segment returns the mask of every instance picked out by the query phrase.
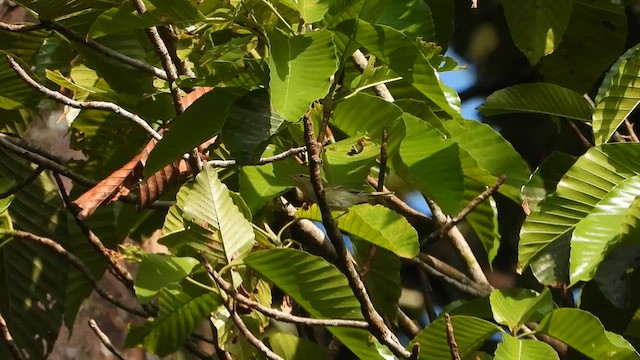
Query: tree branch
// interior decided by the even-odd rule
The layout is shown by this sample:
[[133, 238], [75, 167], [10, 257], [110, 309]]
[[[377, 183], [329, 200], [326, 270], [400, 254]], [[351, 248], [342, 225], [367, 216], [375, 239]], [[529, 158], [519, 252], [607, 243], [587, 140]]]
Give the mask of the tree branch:
[[[362, 71], [367, 67], [368, 61], [364, 55], [360, 50], [357, 50], [352, 54], [352, 58], [357, 67]], [[392, 95], [384, 84], [378, 84], [374, 86], [374, 89], [379, 96], [383, 99], [388, 102], [393, 102], [395, 101]]]
[[398, 308], [397, 315], [398, 325], [405, 333], [410, 338], [414, 338], [420, 332], [420, 328], [416, 324], [405, 312]]
[[626, 127], [628, 134], [634, 143], [635, 142], [640, 142], [640, 141], [633, 127], [633, 125], [629, 120], [625, 118], [624, 123]]
[[229, 306], [228, 309], [230, 311], [232, 320], [245, 338], [245, 339], [264, 354], [268, 359], [273, 360], [285, 360], [270, 349], [248, 329], [246, 325], [237, 313], [235, 309], [231, 306]]
[[0, 332], [2, 335], [3, 340], [7, 346], [8, 350], [16, 360], [26, 360], [23, 354], [13, 339], [9, 329], [4, 318], [0, 312]]
[[8, 230], [4, 233], [18, 238], [31, 241], [47, 247], [53, 250], [58, 254], [66, 258], [72, 266], [79, 270], [84, 277], [89, 282], [99, 295], [112, 304], [130, 313], [146, 318], [148, 315], [146, 312], [130, 307], [116, 299], [114, 296], [100, 286], [87, 267], [81, 260], [69, 252], [62, 246], [54, 240], [36, 235], [28, 232], [17, 230]]
[[[275, 155], [269, 157], [261, 158], [254, 163], [248, 164], [245, 165], [253, 165], [258, 166], [283, 160], [293, 156], [297, 155], [306, 151], [307, 150], [306, 146], [301, 146], [303, 147], [292, 148]], [[211, 160], [207, 162], [210, 166], [226, 168], [224, 167], [231, 167], [237, 165], [237, 160]]]
[[20, 78], [24, 80], [29, 85], [49, 98], [60, 103], [79, 109], [88, 109], [108, 111], [121, 116], [131, 121], [143, 129], [158, 141], [163, 137], [157, 132], [142, 118], [115, 104], [110, 102], [96, 101], [82, 102], [74, 100], [60, 93], [47, 88], [30, 77], [27, 73], [10, 55], [5, 55], [10, 65]]
[[88, 319], [88, 323], [90, 327], [102, 343], [117, 359], [121, 360], [125, 360], [125, 359], [121, 352], [115, 347], [111, 341], [103, 331], [98, 327], [97, 323], [92, 319]]
[[241, 294], [237, 291], [217, 273], [205, 259], [204, 265], [212, 281], [218, 285], [221, 289], [236, 301], [242, 304], [250, 307], [273, 319], [285, 322], [302, 324], [312, 326], [346, 327], [361, 328], [368, 328], [368, 323], [364, 321], [335, 319], [317, 319], [298, 316], [286, 313], [263, 305]]
[[458, 347], [456, 342], [450, 316], [448, 313], [445, 313], [445, 320], [446, 328], [447, 340], [450, 350], [452, 360], [462, 360], [458, 351]]
[[[465, 275], [443, 262], [439, 261], [440, 268], [436, 267], [433, 263], [428, 263], [418, 258], [413, 258], [415, 259], [408, 260], [416, 265], [431, 276], [435, 277], [452, 286], [462, 292], [477, 297], [481, 297], [487, 294], [483, 291], [479, 290], [473, 280], [470, 279]], [[448, 270], [451, 273], [447, 273]]]
[[3, 199], [15, 194], [17, 192], [34, 181], [45, 169], [44, 167], [39, 165], [31, 174], [21, 181], [17, 183], [6, 191], [0, 193], [0, 199]]
[[45, 28], [44, 24], [40, 23], [41, 24], [10, 24], [2, 22], [0, 22], [0, 30], [4, 31], [13, 32], [18, 32], [18, 33], [35, 31], [40, 30]]
[[393, 333], [386, 325], [383, 318], [376, 310], [372, 302], [353, 262], [350, 254], [346, 248], [340, 231], [331, 214], [331, 210], [326, 199], [320, 173], [321, 153], [320, 145], [314, 137], [313, 122], [308, 110], [303, 119], [305, 139], [309, 155], [309, 167], [311, 180], [317, 200], [317, 204], [321, 212], [323, 222], [329, 238], [336, 249], [340, 266], [347, 277], [356, 297], [360, 303], [364, 317], [370, 325], [369, 330], [381, 343], [387, 345], [395, 355], [404, 358], [409, 358], [412, 354], [404, 348]]

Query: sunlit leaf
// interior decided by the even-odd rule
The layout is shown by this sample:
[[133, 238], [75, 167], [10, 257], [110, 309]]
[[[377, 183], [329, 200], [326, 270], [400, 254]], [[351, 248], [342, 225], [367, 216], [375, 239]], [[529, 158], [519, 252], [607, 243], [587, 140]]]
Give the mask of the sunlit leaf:
[[499, 360], [549, 360], [559, 359], [559, 355], [551, 346], [544, 342], [532, 339], [519, 339], [503, 333], [503, 341], [498, 346], [496, 350], [494, 359]]

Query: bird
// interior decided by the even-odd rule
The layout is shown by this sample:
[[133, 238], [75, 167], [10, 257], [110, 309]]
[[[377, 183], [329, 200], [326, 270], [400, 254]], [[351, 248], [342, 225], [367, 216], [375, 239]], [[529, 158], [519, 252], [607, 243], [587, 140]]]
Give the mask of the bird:
[[[324, 185], [325, 197], [329, 206], [333, 210], [344, 211], [355, 205], [374, 202], [378, 199], [392, 195], [394, 193], [389, 191], [381, 192], [370, 192], [349, 188], [342, 186], [331, 186], [323, 183]], [[317, 203], [314, 189], [309, 175], [303, 174], [296, 174], [291, 177], [304, 196], [313, 203]]]

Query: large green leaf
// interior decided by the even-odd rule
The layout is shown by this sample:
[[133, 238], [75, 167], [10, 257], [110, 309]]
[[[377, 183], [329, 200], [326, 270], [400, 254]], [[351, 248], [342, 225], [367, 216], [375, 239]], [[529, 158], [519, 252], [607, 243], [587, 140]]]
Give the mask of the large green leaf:
[[539, 210], [529, 216], [523, 225], [520, 236], [518, 270], [522, 271], [530, 262], [535, 275], [542, 283], [550, 283], [556, 281], [567, 281], [568, 275], [569, 246], [571, 235], [576, 225], [590, 213], [610, 191], [625, 180], [640, 173], [640, 163], [636, 160], [640, 151], [640, 144], [624, 143], [620, 144], [607, 144], [592, 148], [575, 163], [559, 182], [555, 193], [539, 204]]
[[323, 360], [329, 357], [328, 349], [317, 344], [309, 340], [290, 334], [281, 332], [268, 336], [269, 343], [273, 351], [282, 357], [286, 360]]
[[295, 0], [293, 1], [289, 0], [284, 3], [290, 2], [294, 6], [292, 7], [296, 8], [306, 23], [314, 23], [322, 20], [329, 9], [336, 0]]
[[159, 295], [159, 312], [156, 319], [147, 321], [143, 326], [132, 326], [125, 342], [126, 347], [142, 346], [148, 352], [161, 356], [166, 356], [177, 351], [190, 334], [196, 329], [201, 320], [207, 318], [211, 312], [221, 306], [223, 301], [218, 294], [200, 288], [192, 285], [184, 285], [181, 290], [175, 290], [163, 289]]
[[[254, 252], [245, 258], [245, 263], [281, 289], [298, 303], [313, 317], [323, 318], [362, 319], [360, 305], [349, 286], [346, 278], [339, 270], [322, 258], [291, 249], [273, 249]], [[328, 328], [345, 345], [360, 358], [373, 359], [386, 358], [391, 355], [388, 349], [377, 342], [367, 330], [348, 328]]]
[[366, 182], [366, 179], [370, 172], [371, 167], [375, 165], [380, 152], [380, 146], [372, 142], [373, 139], [364, 136], [349, 138], [327, 146], [324, 149], [322, 162], [326, 164], [323, 169], [329, 184], [333, 185], [337, 185], [360, 190], [364, 190], [363, 186]]
[[[478, 237], [484, 248], [487, 254], [488, 263], [491, 264], [497, 255], [500, 245], [500, 235], [498, 225], [498, 209], [494, 197], [490, 197], [477, 206], [474, 211], [467, 215], [465, 219]], [[464, 201], [468, 203], [480, 193], [485, 190], [486, 187], [476, 182], [465, 181]]]
[[422, 0], [400, 0], [388, 2], [375, 23], [390, 26], [411, 38], [420, 37], [425, 40], [429, 40], [434, 39], [434, 26], [430, 9], [428, 5]]
[[96, 38], [117, 33], [123, 33], [143, 29], [148, 27], [160, 25], [161, 22], [149, 12], [139, 14], [133, 8], [133, 3], [125, 2], [122, 6], [105, 11], [97, 17], [96, 21], [92, 25], [88, 33], [91, 38]]
[[590, 90], [603, 73], [624, 50], [627, 37], [627, 18], [624, 5], [610, 1], [592, 0], [574, 0], [570, 22], [556, 51], [542, 59], [541, 64], [542, 71], [545, 81], [555, 83], [580, 93], [584, 93]]
[[36, 12], [39, 18], [44, 19], [51, 19], [65, 15], [72, 14], [78, 12], [90, 10], [103, 10], [120, 5], [120, 2], [116, 0], [101, 0], [97, 1], [93, 0], [51, 0], [44, 3], [37, 0], [21, 0], [16, 2]]
[[3, 56], [7, 53], [0, 51], [0, 55], [2, 58], [0, 61], [0, 81], [3, 85], [3, 90], [0, 96], [0, 109], [17, 109], [36, 105], [41, 98], [41, 94], [36, 91], [25, 83], [22, 79], [20, 79], [9, 65], [7, 59]]
[[[16, 238], [0, 229], [0, 283], [0, 311], [3, 315], [18, 347], [25, 349], [32, 359], [45, 359], [52, 350], [60, 329], [65, 309], [65, 297], [69, 264], [66, 260], [47, 247], [28, 240]], [[50, 238], [64, 246], [68, 245], [67, 218], [56, 185], [44, 172], [34, 181], [17, 192], [8, 210], [14, 228]], [[22, 159], [0, 147], [0, 176], [17, 181], [24, 179], [33, 172], [33, 168]], [[7, 352], [0, 352], [0, 358], [12, 358]]]
[[499, 323], [508, 326], [512, 333], [515, 333], [524, 323], [532, 321], [539, 321], [547, 314], [553, 310], [554, 305], [551, 293], [547, 288], [544, 288], [541, 294], [532, 290], [522, 289], [494, 290], [490, 296], [490, 301], [494, 318]]
[[[530, 175], [527, 163], [521, 157], [514, 149], [512, 145], [508, 142], [497, 132], [487, 125], [476, 121], [469, 120], [465, 120], [464, 127], [455, 122], [446, 122], [445, 127], [451, 135], [452, 139], [474, 159], [479, 167], [486, 170], [492, 175], [497, 176], [506, 175], [508, 180], [500, 187], [499, 192], [513, 200], [519, 203], [520, 191], [522, 186], [527, 182]], [[474, 179], [479, 181], [482, 179]]]
[[[458, 315], [460, 316], [451, 316], [451, 321], [460, 356], [465, 359], [475, 354], [475, 351], [490, 337], [495, 333], [501, 329], [498, 326], [490, 322], [475, 317]], [[451, 359], [451, 353], [447, 338], [445, 321], [442, 318], [435, 321], [417, 335], [412, 341], [410, 346], [419, 342], [421, 349], [419, 356], [419, 360], [446, 360]]]
[[607, 74], [601, 86], [598, 91], [596, 111], [593, 114], [593, 127], [594, 137], [596, 144], [606, 143], [611, 137], [616, 130], [637, 106], [640, 101], [640, 78], [638, 74], [640, 71], [640, 45], [637, 45], [626, 52], [618, 59]]
[[426, 97], [447, 113], [451, 117], [455, 119], [461, 119], [460, 112], [460, 101], [457, 95], [453, 93], [440, 81], [438, 73], [413, 41], [400, 32], [390, 27], [382, 25], [373, 25], [361, 20], [348, 20], [336, 26], [338, 30], [351, 37], [402, 77], [411, 84]]
[[285, 121], [282, 115], [273, 109], [269, 99], [269, 95], [265, 89], [258, 89], [250, 92], [236, 100], [231, 106], [228, 111], [229, 115], [222, 130], [222, 138], [224, 143], [231, 154], [240, 164], [252, 163], [258, 160], [266, 147], [269, 139], [279, 130]]
[[554, 192], [558, 183], [562, 177], [576, 161], [576, 158], [566, 153], [560, 152], [554, 152], [534, 171], [529, 180], [523, 188], [521, 195], [525, 203], [524, 206], [531, 212], [537, 212], [539, 203]]
[[155, 16], [159, 18], [168, 18], [175, 22], [188, 22], [205, 19], [204, 17], [198, 10], [195, 5], [195, 2], [190, 0], [149, 0], [156, 7], [152, 11]]
[[623, 223], [635, 198], [640, 196], [640, 176], [633, 176], [619, 183], [603, 197], [587, 216], [579, 222], [574, 231], [571, 241], [570, 264], [570, 280], [572, 284], [582, 281], [588, 281], [592, 279], [599, 265], [613, 248], [621, 241]]
[[549, 345], [541, 341], [530, 339], [519, 339], [509, 335], [502, 334], [503, 342], [499, 344], [496, 350], [494, 360], [550, 360], [559, 359], [558, 353]]
[[536, 65], [541, 58], [553, 52], [560, 42], [570, 20], [573, 0], [503, 0], [502, 4], [511, 35], [516, 45], [525, 55], [532, 65]]
[[537, 332], [551, 336], [561, 341], [592, 359], [639, 359], [640, 357], [633, 347], [622, 336], [605, 330], [598, 318], [583, 310], [567, 308], [561, 308], [555, 310], [546, 316], [541, 322]]
[[483, 115], [488, 116], [503, 114], [528, 112], [552, 115], [583, 121], [591, 121], [592, 107], [587, 99], [582, 95], [572, 90], [550, 83], [527, 83], [513, 86], [496, 91], [487, 98], [485, 103], [479, 109]]
[[[374, 206], [367, 204], [361, 204], [352, 207], [342, 216], [342, 212], [336, 211], [338, 227], [343, 231], [357, 236], [362, 239], [390, 251], [403, 258], [412, 258], [418, 254], [419, 250], [417, 231], [408, 223], [404, 217], [381, 205]], [[299, 217], [321, 221], [322, 219], [319, 208], [315, 204], [307, 210], [302, 209], [297, 212]]]
[[206, 229], [215, 230], [217, 234], [216, 239], [222, 252], [219, 256], [225, 265], [236, 259], [244, 257], [252, 248], [254, 241], [253, 228], [234, 203], [226, 186], [219, 179], [216, 171], [211, 166], [205, 166], [201, 172], [196, 176], [195, 182], [190, 190], [184, 205], [184, 218]]
[[144, 170], [146, 176], [153, 174], [168, 164], [178, 159], [184, 154], [216, 135], [222, 130], [227, 114], [228, 109], [235, 100], [247, 91], [240, 88], [227, 87], [225, 88], [216, 88], [201, 96], [173, 121], [170, 130], [151, 152]]
[[[288, 39], [278, 32], [269, 32], [270, 52], [271, 56], [269, 60], [270, 76], [269, 86], [272, 106], [278, 112], [288, 121], [296, 122], [303, 116], [313, 101], [324, 98], [330, 88], [332, 76], [338, 70], [338, 61], [331, 31], [321, 30], [292, 37]], [[312, 66], [314, 71], [309, 71]]]
[[406, 136], [400, 145], [399, 155], [406, 169], [394, 162], [395, 170], [402, 176], [416, 185], [418, 189], [436, 202], [447, 213], [455, 214], [461, 209], [464, 192], [464, 182], [459, 145], [435, 129], [431, 128], [428, 124], [414, 117], [405, 116]]

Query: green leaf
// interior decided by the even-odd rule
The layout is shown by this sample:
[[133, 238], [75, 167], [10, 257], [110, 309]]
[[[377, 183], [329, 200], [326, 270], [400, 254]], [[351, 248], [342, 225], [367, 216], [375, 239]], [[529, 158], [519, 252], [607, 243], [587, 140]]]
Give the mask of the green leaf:
[[228, 111], [228, 117], [222, 130], [222, 138], [224, 143], [231, 154], [240, 164], [248, 164], [256, 162], [266, 147], [269, 139], [284, 125], [285, 121], [281, 114], [272, 109], [268, 94], [265, 89], [258, 89], [250, 92], [236, 100], [231, 106]]
[[[374, 206], [367, 204], [361, 204], [352, 207], [342, 216], [342, 212], [336, 211], [338, 227], [343, 231], [356, 236], [371, 243], [388, 250], [401, 257], [406, 258], [412, 258], [418, 254], [419, 250], [417, 231], [408, 223], [404, 217], [381, 205]], [[297, 214], [300, 217], [321, 221], [322, 217], [319, 208], [314, 204], [308, 210], [300, 209]]]
[[188, 257], [178, 257], [161, 254], [147, 254], [143, 256], [135, 281], [134, 289], [137, 297], [141, 303], [150, 301], [156, 294], [164, 288], [174, 286], [179, 283], [190, 274], [194, 267], [198, 264], [198, 260]]
[[593, 359], [639, 359], [640, 356], [628, 342], [619, 335], [605, 330], [598, 318], [583, 310], [567, 308], [561, 308], [555, 310], [546, 316], [541, 322], [537, 332], [551, 336], [561, 341], [585, 355]]
[[455, 4], [448, 0], [425, 0], [425, 2], [429, 7], [432, 14], [432, 19], [434, 23], [435, 31], [435, 42], [446, 49], [452, 36], [453, 30], [453, 26], [454, 10]]
[[501, 324], [508, 326], [512, 333], [515, 333], [524, 323], [533, 321], [535, 322], [539, 321], [547, 314], [553, 310], [554, 305], [551, 293], [548, 288], [544, 288], [542, 293], [527, 289], [494, 290], [490, 295], [490, 301], [495, 321]]
[[171, 128], [157, 144], [149, 155], [144, 171], [145, 176], [149, 176], [160, 170], [166, 165], [177, 160], [183, 155], [206, 141], [219, 134], [223, 127], [229, 107], [236, 99], [245, 94], [246, 90], [240, 88], [226, 87], [224, 88], [216, 88], [208, 92], [199, 98], [171, 123]]
[[[11, 189], [15, 185], [15, 181], [4, 177], [0, 177], [0, 193], [3, 193]], [[15, 197], [15, 194], [12, 194], [4, 198], [0, 198], [0, 214], [4, 213], [8, 208]]]
[[[0, 109], [5, 109], [9, 110], [35, 106], [41, 98], [41, 94], [36, 91], [19, 78], [14, 71], [9, 65], [7, 59], [5, 58], [6, 52], [0, 50], [0, 56], [3, 56], [0, 60], [0, 81], [3, 85], [3, 90], [0, 96]], [[20, 59], [14, 59], [19, 63], [20, 63]], [[21, 64], [24, 68], [29, 69], [22, 64]]]
[[336, 0], [297, 0], [293, 2], [299, 13], [306, 23], [314, 23], [322, 20], [324, 16], [329, 9], [333, 4]]
[[103, 12], [92, 25], [87, 35], [95, 39], [104, 36], [113, 34], [130, 32], [136, 30], [141, 30], [150, 27], [162, 24], [160, 20], [153, 16], [150, 11], [139, 15], [133, 8], [133, 4], [128, 2], [117, 8], [113, 8]]
[[323, 155], [324, 169], [328, 183], [332, 185], [337, 185], [359, 190], [365, 190], [363, 187], [370, 172], [370, 168], [376, 164], [376, 160], [380, 153], [380, 146], [373, 143], [369, 137], [364, 136], [345, 139], [325, 147]]
[[[253, 252], [245, 258], [245, 263], [263, 276], [290, 296], [312, 316], [318, 318], [363, 319], [359, 304], [344, 275], [331, 264], [322, 258], [299, 251], [288, 249], [272, 249]], [[379, 344], [366, 330], [349, 328], [328, 328], [345, 345], [360, 358], [377, 359], [390, 355], [389, 350]]]
[[328, 349], [319, 345], [312, 341], [289, 334], [281, 332], [269, 336], [268, 339], [272, 349], [275, 353], [287, 360], [323, 360], [329, 357]]
[[576, 225], [592, 211], [608, 193], [625, 180], [640, 173], [640, 164], [635, 160], [640, 150], [640, 145], [629, 143], [607, 144], [591, 148], [575, 163], [558, 184], [555, 193], [539, 204], [539, 210], [529, 216], [524, 223], [520, 235], [518, 271], [522, 271], [524, 267], [533, 262], [532, 269], [538, 280], [546, 284], [556, 281], [566, 281], [569, 275], [568, 271], [569, 247], [571, 235]]
[[502, 3], [506, 19], [513, 39], [516, 45], [525, 55], [532, 65], [536, 65], [541, 58], [553, 52], [557, 47], [561, 40], [570, 20], [573, 2], [569, 0], [503, 0]]
[[640, 176], [633, 176], [619, 183], [604, 196], [584, 219], [579, 222], [574, 231], [571, 241], [570, 264], [570, 280], [572, 285], [580, 281], [588, 281], [592, 279], [599, 265], [613, 248], [621, 241], [621, 230], [629, 209], [629, 205], [640, 195]]
[[221, 249], [211, 248], [215, 251], [220, 251], [219, 258], [225, 264], [231, 263], [235, 259], [239, 259], [245, 256], [252, 248], [254, 241], [253, 228], [240, 211], [229, 195], [229, 190], [219, 179], [216, 171], [211, 166], [205, 166], [201, 172], [196, 176], [195, 182], [190, 190], [184, 205], [184, 218], [206, 229], [216, 230], [217, 235], [215, 241]]
[[624, 310], [629, 307], [634, 305], [636, 301], [632, 296], [638, 285], [638, 261], [640, 258], [640, 244], [637, 243], [637, 237], [617, 246], [612, 251], [608, 249], [606, 258], [599, 265], [594, 280], [605, 298], [619, 309]]
[[405, 116], [406, 136], [400, 145], [399, 154], [402, 162], [406, 168], [394, 162], [394, 169], [404, 178], [417, 186], [419, 190], [439, 204], [446, 213], [456, 213], [461, 209], [464, 192], [464, 182], [459, 145], [425, 123], [415, 118]]
[[502, 334], [503, 342], [499, 344], [496, 350], [494, 360], [548, 360], [559, 359], [558, 353], [549, 345], [541, 341], [530, 339], [519, 339], [509, 335]]
[[[488, 263], [491, 264], [497, 255], [500, 245], [500, 234], [498, 230], [498, 211], [495, 199], [490, 197], [477, 206], [474, 211], [467, 215], [466, 221], [478, 237], [484, 248], [487, 254]], [[485, 190], [486, 187], [476, 182], [465, 181], [465, 187], [464, 200], [467, 204], [480, 193]]]
[[149, 0], [156, 7], [152, 12], [156, 17], [160, 18], [167, 17], [174, 22], [192, 22], [204, 19], [204, 17], [195, 6], [194, 2], [190, 0]]
[[422, 0], [402, 0], [396, 1], [388, 2], [383, 11], [376, 21], [377, 24], [383, 25], [387, 25], [401, 32], [411, 38], [421, 37], [422, 39], [429, 40], [434, 38], [434, 26], [431, 12], [428, 5]]
[[397, 30], [383, 25], [373, 25], [361, 20], [348, 20], [336, 26], [338, 30], [352, 38], [382, 61], [412, 85], [425, 96], [448, 114], [451, 118], [460, 119], [460, 101], [457, 95], [453, 93], [440, 80], [437, 72], [413, 41]]
[[[269, 32], [270, 52], [271, 56], [269, 60], [270, 78], [269, 84], [272, 106], [278, 112], [288, 121], [297, 122], [305, 113], [313, 101], [323, 98], [329, 90], [333, 74], [338, 70], [338, 61], [331, 31], [321, 30], [292, 37], [288, 39], [278, 32]], [[309, 71], [309, 66], [313, 66], [313, 71]]]
[[[473, 355], [480, 346], [490, 337], [495, 333], [501, 329], [493, 323], [475, 317], [467, 316], [451, 316], [451, 321], [460, 356], [463, 358], [467, 358]], [[419, 343], [421, 348], [419, 356], [419, 360], [442, 360], [451, 359], [451, 354], [447, 339], [444, 319], [438, 319], [423, 330], [412, 340], [409, 347], [415, 343]]]
[[[481, 169], [485, 169], [492, 175], [497, 176], [506, 175], [508, 180], [500, 187], [499, 192], [513, 200], [519, 203], [520, 193], [522, 186], [527, 182], [530, 175], [529, 169], [527, 164], [509, 142], [506, 141], [501, 135], [486, 124], [470, 120], [464, 120], [464, 128], [455, 122], [446, 122], [445, 127], [450, 134], [452, 139], [475, 160]], [[495, 181], [484, 185], [493, 185]], [[482, 181], [479, 178], [474, 180]]]
[[159, 305], [160, 309], [157, 318], [140, 326], [132, 326], [125, 342], [126, 347], [142, 346], [148, 352], [161, 356], [166, 356], [177, 351], [202, 320], [208, 317], [210, 313], [222, 305], [223, 301], [218, 294], [204, 290], [193, 285], [183, 286], [181, 290], [162, 289], [159, 294]]
[[640, 78], [637, 73], [640, 72], [640, 45], [637, 45], [624, 53], [611, 68], [604, 79], [602, 84], [598, 91], [596, 111], [593, 114], [593, 126], [594, 138], [597, 145], [605, 143], [609, 140], [615, 131], [637, 106], [640, 101]]
[[[66, 259], [47, 247], [28, 240], [16, 238], [10, 233], [11, 226], [0, 229], [0, 308], [0, 312], [4, 317], [18, 347], [25, 349], [31, 358], [44, 359], [52, 351], [62, 323], [66, 302], [65, 291], [67, 283], [69, 264]], [[57, 187], [45, 173], [17, 192], [7, 211], [13, 228], [53, 239], [63, 246], [68, 246], [67, 216], [58, 193]], [[26, 161], [0, 147], [0, 177], [19, 181], [30, 175], [34, 170]], [[0, 358], [12, 358], [9, 354], [0, 351]]]
[[600, 78], [602, 74], [624, 50], [627, 37], [627, 18], [625, 7], [610, 1], [592, 0], [574, 0], [570, 22], [564, 34], [562, 41], [553, 53], [543, 58], [541, 62], [541, 68], [545, 81], [560, 85], [580, 93], [588, 92]]
[[496, 91], [487, 98], [485, 104], [478, 108], [484, 116], [492, 116], [501, 114], [520, 113], [536, 113], [552, 115], [583, 121], [590, 121], [593, 109], [588, 100], [581, 94], [561, 86], [549, 83], [529, 83], [509, 87]]
[[119, 5], [121, 2], [114, 0], [103, 0], [99, 1], [89, 0], [51, 0], [46, 2], [46, 4], [37, 0], [21, 0], [16, 2], [38, 13], [38, 18], [45, 19], [51, 19], [62, 16], [88, 10], [104, 10]]
[[556, 151], [550, 154], [542, 164], [534, 171], [529, 180], [523, 188], [521, 196], [526, 203], [526, 206], [530, 212], [536, 212], [539, 208], [539, 203], [554, 192], [558, 183], [562, 177], [576, 161], [576, 158], [566, 153]]
[[[291, 158], [286, 160], [269, 163], [259, 166], [245, 166], [240, 169], [239, 174], [240, 193], [252, 212], [255, 213], [259, 210], [270, 200], [283, 193], [292, 187], [289, 177], [293, 174], [298, 173], [301, 167]], [[272, 156], [276, 154], [275, 147], [270, 144], [262, 155], [264, 157]]]

